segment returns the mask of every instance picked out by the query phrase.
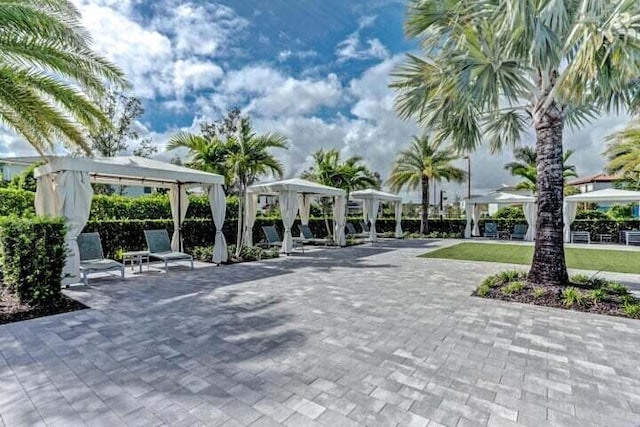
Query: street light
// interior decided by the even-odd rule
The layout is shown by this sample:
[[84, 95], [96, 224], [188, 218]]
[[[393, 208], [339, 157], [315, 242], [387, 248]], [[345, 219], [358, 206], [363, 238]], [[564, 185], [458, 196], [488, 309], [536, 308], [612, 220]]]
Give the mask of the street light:
[[440, 211], [440, 219], [442, 222], [443, 218], [444, 209], [443, 202], [445, 200], [447, 200], [447, 197], [443, 197], [446, 192], [445, 190], [441, 190], [440, 191], [439, 209]]
[[467, 198], [471, 199], [471, 159], [469, 155], [467, 155], [462, 158], [466, 160], [467, 160], [467, 173], [468, 177], [467, 184]]

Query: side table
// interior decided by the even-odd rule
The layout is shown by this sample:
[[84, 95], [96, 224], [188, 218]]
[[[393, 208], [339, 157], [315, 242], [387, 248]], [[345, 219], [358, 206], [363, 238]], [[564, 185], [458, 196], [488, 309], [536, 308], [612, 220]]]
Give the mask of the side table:
[[123, 263], [126, 269], [127, 261], [130, 263], [132, 271], [134, 270], [134, 266], [138, 264], [140, 273], [142, 273], [142, 263], [146, 260], [149, 269], [149, 251], [129, 251], [122, 254], [123, 259]]

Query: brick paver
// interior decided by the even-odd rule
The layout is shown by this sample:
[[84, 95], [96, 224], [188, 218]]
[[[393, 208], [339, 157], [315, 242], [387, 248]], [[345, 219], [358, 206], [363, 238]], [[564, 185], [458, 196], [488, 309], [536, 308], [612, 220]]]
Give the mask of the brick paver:
[[362, 425], [401, 426], [547, 426], [640, 426], [640, 321], [478, 299], [468, 295], [485, 275], [505, 268], [501, 265], [414, 258], [416, 254], [449, 242], [406, 241], [336, 250], [324, 249], [277, 260], [230, 266], [146, 274], [131, 279], [93, 281], [89, 287], [65, 291], [93, 307], [89, 310], [0, 326], [0, 426], [52, 425], [157, 426], [239, 425], [338, 426]]

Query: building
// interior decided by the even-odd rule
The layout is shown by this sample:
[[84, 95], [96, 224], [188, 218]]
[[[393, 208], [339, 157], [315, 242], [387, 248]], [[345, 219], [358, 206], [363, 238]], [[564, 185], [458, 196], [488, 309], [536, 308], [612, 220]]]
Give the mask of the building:
[[595, 175], [576, 179], [566, 183], [567, 186], [577, 188], [581, 193], [585, 193], [598, 190], [606, 189], [614, 187], [615, 182], [619, 181], [619, 177], [613, 175], [609, 175], [602, 173]]

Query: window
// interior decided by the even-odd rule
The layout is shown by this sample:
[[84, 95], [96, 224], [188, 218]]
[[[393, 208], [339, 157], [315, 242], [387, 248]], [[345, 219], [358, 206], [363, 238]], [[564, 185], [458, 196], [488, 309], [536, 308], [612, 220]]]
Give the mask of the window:
[[145, 194], [151, 194], [152, 192], [152, 187], [144, 187], [143, 192]]

